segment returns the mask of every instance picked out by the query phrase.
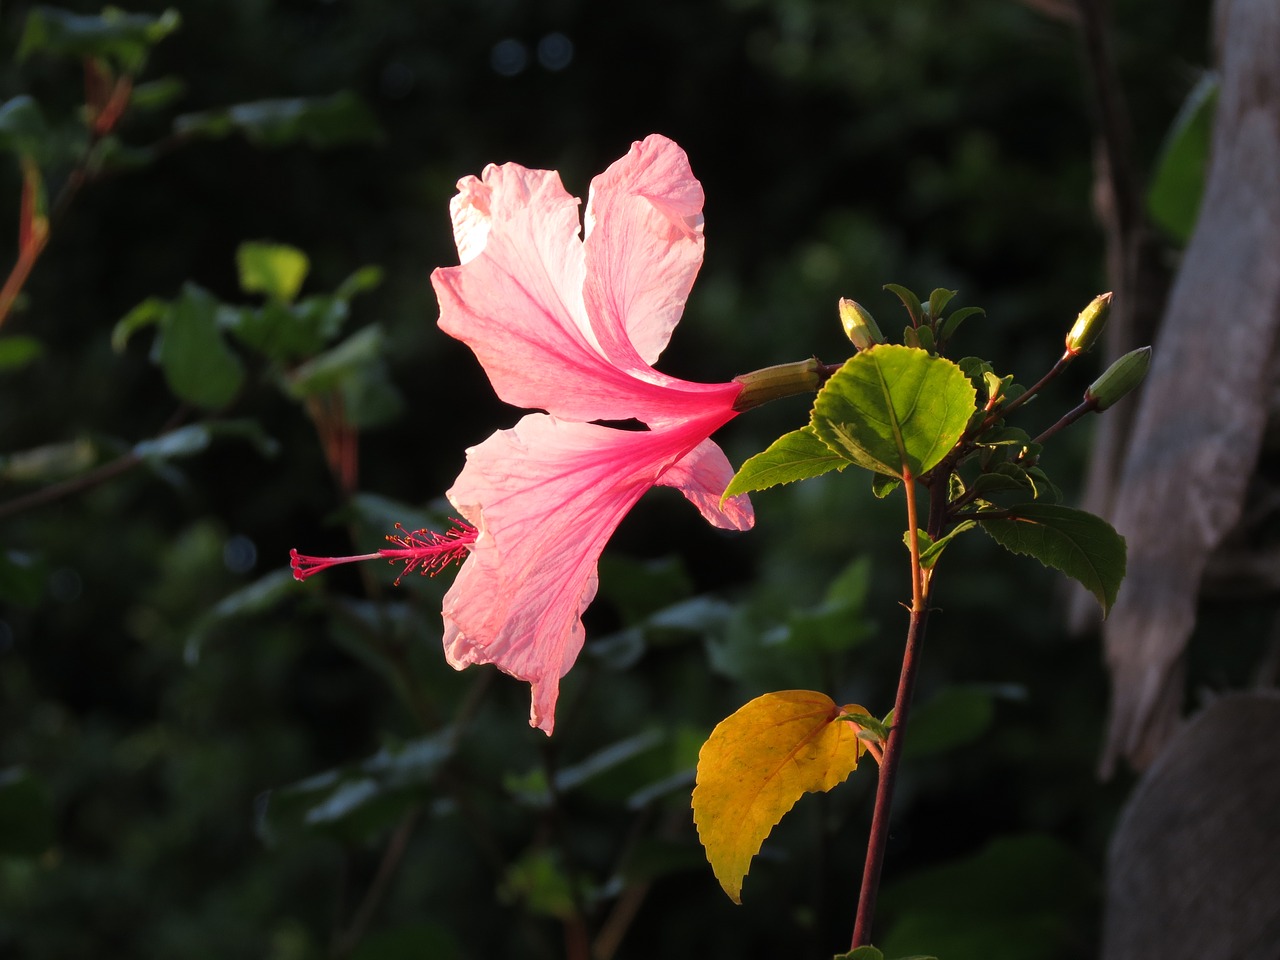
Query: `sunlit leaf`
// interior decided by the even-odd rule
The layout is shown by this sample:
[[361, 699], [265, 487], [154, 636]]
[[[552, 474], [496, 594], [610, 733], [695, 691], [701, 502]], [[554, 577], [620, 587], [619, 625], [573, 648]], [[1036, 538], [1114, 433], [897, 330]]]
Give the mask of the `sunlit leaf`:
[[841, 709], [826, 695], [810, 691], [782, 691], [757, 697], [717, 725], [699, 753], [697, 784], [692, 797], [695, 823], [712, 869], [728, 896], [737, 904], [750, 862], [774, 826], [805, 792], [829, 791], [852, 773], [864, 748], [855, 725], [838, 719], [842, 712], [867, 713], [853, 704]]
[[0, 337], [0, 371], [15, 371], [29, 365], [42, 356], [44, 350], [42, 342], [33, 337], [24, 335]]
[[259, 241], [242, 243], [237, 249], [236, 256], [241, 289], [247, 293], [259, 293], [286, 302], [294, 301], [309, 271], [309, 259], [302, 251], [289, 245]]
[[981, 520], [981, 527], [999, 543], [1012, 552], [1034, 557], [1043, 563], [1077, 580], [1097, 598], [1105, 616], [1114, 602], [1126, 568], [1125, 540], [1104, 520], [1087, 512], [1053, 504], [1019, 504], [1009, 510], [1009, 518]]
[[51, 444], [0, 456], [0, 480], [24, 483], [52, 483], [81, 473], [96, 463], [98, 454], [94, 443], [85, 437], [70, 441]]
[[875, 472], [901, 478], [906, 470], [917, 477], [939, 462], [952, 448], [962, 434], [975, 407], [976, 391], [956, 363], [914, 348], [889, 344], [862, 351], [850, 359], [823, 387], [815, 402], [811, 425], [826, 446], [848, 460]]
[[725, 490], [724, 498], [817, 476], [833, 470], [843, 470], [849, 462], [831, 450], [809, 425], [782, 436], [762, 452], [748, 459], [737, 472]]

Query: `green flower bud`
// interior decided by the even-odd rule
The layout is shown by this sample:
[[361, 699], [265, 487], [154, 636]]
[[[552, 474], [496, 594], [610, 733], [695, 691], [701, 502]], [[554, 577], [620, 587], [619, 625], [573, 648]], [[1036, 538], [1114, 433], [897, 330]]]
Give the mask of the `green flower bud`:
[[1152, 347], [1146, 346], [1132, 351], [1119, 358], [1086, 390], [1085, 400], [1092, 402], [1099, 411], [1107, 409], [1138, 386], [1144, 378], [1149, 367]]
[[1065, 338], [1066, 350], [1073, 357], [1086, 352], [1096, 343], [1104, 328], [1108, 318], [1113, 293], [1109, 292], [1096, 297], [1079, 313], [1073, 326]]
[[885, 338], [870, 312], [852, 299], [842, 298], [839, 302], [839, 314], [845, 333], [856, 349], [863, 350], [885, 342]]

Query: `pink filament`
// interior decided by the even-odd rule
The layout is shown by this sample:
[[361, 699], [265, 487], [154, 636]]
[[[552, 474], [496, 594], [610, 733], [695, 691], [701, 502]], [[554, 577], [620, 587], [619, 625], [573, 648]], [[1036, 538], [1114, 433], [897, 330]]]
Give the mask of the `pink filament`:
[[405, 575], [416, 571], [423, 575], [434, 576], [450, 563], [464, 560], [476, 538], [477, 530], [463, 520], [455, 520], [451, 529], [442, 534], [425, 529], [407, 531], [398, 523], [394, 524], [399, 534], [387, 535], [386, 539], [399, 547], [383, 549], [373, 553], [340, 557], [314, 557], [299, 554], [295, 548], [289, 552], [294, 579], [303, 580], [335, 565], [387, 557], [391, 563], [405, 563], [404, 568], [394, 581], [398, 585]]

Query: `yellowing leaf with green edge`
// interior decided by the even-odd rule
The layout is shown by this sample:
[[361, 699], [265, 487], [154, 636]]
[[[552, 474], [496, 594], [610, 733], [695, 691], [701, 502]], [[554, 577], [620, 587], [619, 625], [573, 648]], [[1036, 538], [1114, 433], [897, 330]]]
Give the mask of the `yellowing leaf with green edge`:
[[829, 790], [850, 776], [866, 746], [858, 739], [858, 726], [840, 718], [847, 714], [868, 714], [864, 708], [854, 705], [839, 706], [823, 693], [796, 690], [768, 693], [753, 700], [717, 725], [700, 750], [692, 802], [695, 822], [710, 865], [729, 898], [740, 904], [741, 887], [752, 859], [771, 830], [804, 793]]

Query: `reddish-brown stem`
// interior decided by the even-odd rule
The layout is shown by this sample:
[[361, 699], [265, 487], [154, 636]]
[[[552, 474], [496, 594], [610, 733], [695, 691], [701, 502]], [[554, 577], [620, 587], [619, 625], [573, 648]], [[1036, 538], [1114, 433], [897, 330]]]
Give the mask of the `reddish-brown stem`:
[[869, 944], [880, 879], [888, 838], [892, 799], [902, 751], [906, 723], [911, 703], [928, 612], [926, 608], [911, 611], [902, 668], [894, 710], [893, 722], [885, 746], [880, 768], [867, 852], [855, 921], [851, 949]]
[[[912, 699], [928, 612], [929, 575], [921, 566], [918, 539], [919, 528], [915, 498], [915, 479], [908, 470], [904, 470], [903, 487], [907, 500], [908, 524], [908, 542], [911, 556], [912, 596], [908, 629], [892, 722], [879, 765], [879, 772], [866, 858], [856, 913], [851, 949], [869, 944], [885, 852], [887, 847], [892, 801]], [[945, 496], [940, 496], [937, 487], [930, 489], [930, 535], [937, 536], [940, 513], [937, 508], [945, 503]]]

